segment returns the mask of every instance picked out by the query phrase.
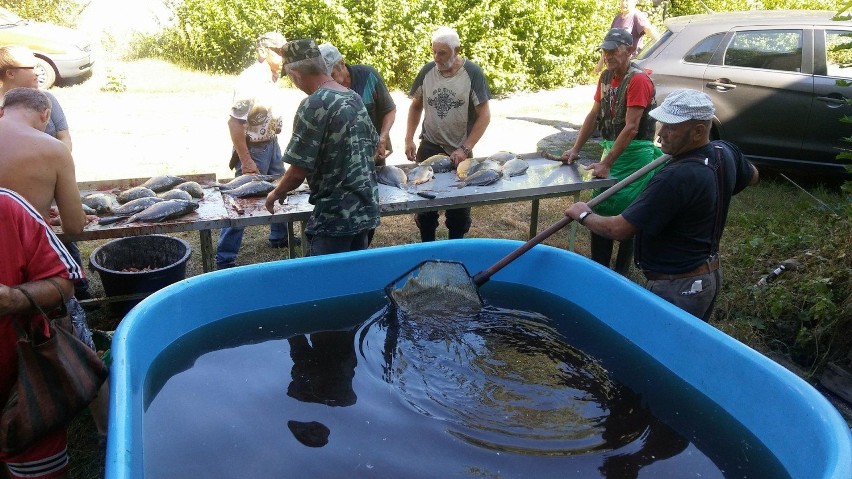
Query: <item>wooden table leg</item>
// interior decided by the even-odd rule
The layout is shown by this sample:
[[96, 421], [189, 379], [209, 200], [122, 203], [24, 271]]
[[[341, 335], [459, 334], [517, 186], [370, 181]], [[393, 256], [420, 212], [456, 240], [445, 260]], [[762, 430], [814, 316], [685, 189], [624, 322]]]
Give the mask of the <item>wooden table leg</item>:
[[538, 199], [533, 199], [532, 203], [529, 234], [528, 239], [532, 239], [534, 237], [538, 234], [537, 227], [538, 227], [539, 211], [540, 204]]
[[201, 248], [202, 262], [203, 272], [210, 272], [214, 270], [214, 257], [215, 251], [212, 245], [212, 237], [211, 230], [199, 230], [199, 240]]

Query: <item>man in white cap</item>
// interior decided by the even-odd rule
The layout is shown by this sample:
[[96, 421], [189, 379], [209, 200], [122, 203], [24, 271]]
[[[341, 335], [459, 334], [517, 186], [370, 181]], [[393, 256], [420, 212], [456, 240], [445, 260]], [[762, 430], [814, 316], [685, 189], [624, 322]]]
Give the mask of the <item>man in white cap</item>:
[[709, 320], [721, 283], [719, 244], [726, 220], [731, 196], [756, 183], [759, 177], [757, 169], [747, 161], [737, 147], [725, 141], [710, 141], [710, 132], [715, 110], [710, 98], [704, 93], [687, 89], [673, 90], [661, 105], [649, 114], [662, 124], [659, 133], [662, 151], [672, 156], [672, 160], [656, 173], [640, 196], [621, 214], [614, 216], [601, 216], [592, 211], [586, 203], [578, 202], [569, 207], [565, 214], [596, 233], [613, 239], [624, 240], [636, 235], [635, 261], [647, 279], [646, 288], [670, 302], [705, 321]]
[[[581, 149], [596, 128], [600, 131], [602, 139], [600, 143], [603, 149], [600, 161], [585, 168], [592, 169], [595, 177], [605, 178], [611, 175], [620, 181], [662, 155], [653, 142], [655, 131], [655, 121], [647, 113], [656, 106], [654, 84], [644, 71], [629, 60], [635, 51], [632, 35], [624, 29], [614, 28], [608, 31], [599, 47], [608, 68], [600, 75], [592, 107], [578, 133], [572, 148], [564, 152], [560, 160], [569, 164], [579, 158]], [[649, 173], [616, 193], [599, 205], [598, 210], [602, 215], [619, 215], [638, 195], [650, 179], [653, 173]], [[590, 237], [591, 259], [609, 268], [615, 246], [613, 240], [591, 232]], [[613, 269], [627, 276], [633, 254], [633, 240], [620, 241]], [[600, 195], [605, 189], [595, 189], [592, 196]]]
[[386, 157], [393, 151], [389, 136], [390, 130], [395, 120], [396, 112], [395, 103], [380, 73], [373, 66], [360, 64], [347, 64], [337, 47], [330, 43], [319, 44], [319, 49], [328, 68], [329, 74], [341, 85], [352, 90], [361, 96], [374, 127], [379, 135], [379, 143], [375, 160], [377, 166], [384, 165]]
[[[284, 172], [281, 150], [277, 138], [283, 126], [283, 94], [277, 84], [283, 65], [282, 50], [287, 40], [279, 32], [266, 32], [256, 40], [257, 61], [242, 72], [237, 79], [228, 124], [230, 135], [233, 145], [230, 167], [236, 170], [236, 175], [266, 175], [281, 176]], [[217, 244], [216, 263], [217, 269], [234, 267], [245, 228], [222, 228]], [[287, 223], [270, 224], [269, 245], [274, 248], [288, 247], [287, 232]]]
[[[419, 163], [436, 154], [448, 155], [456, 166], [467, 158], [473, 157], [472, 150], [484, 134], [490, 121], [490, 111], [489, 102], [491, 95], [486, 79], [479, 65], [460, 56], [460, 39], [456, 30], [448, 27], [440, 27], [432, 34], [431, 45], [433, 61], [423, 66], [413, 82], [409, 95], [412, 100], [408, 112], [405, 142], [405, 152], [408, 159]], [[469, 231], [471, 224], [471, 208], [451, 208], [444, 212], [449, 239], [461, 239]], [[416, 213], [415, 218], [423, 242], [435, 241], [439, 218], [439, 211]], [[421, 118], [423, 118], [419, 145], [415, 147], [414, 136]]]

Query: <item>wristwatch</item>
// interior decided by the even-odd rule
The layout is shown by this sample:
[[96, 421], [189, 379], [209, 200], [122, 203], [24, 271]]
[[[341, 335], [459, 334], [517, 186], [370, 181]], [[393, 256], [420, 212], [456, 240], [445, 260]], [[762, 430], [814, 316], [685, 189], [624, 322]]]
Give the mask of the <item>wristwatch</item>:
[[578, 217], [578, 223], [582, 225], [587, 217], [593, 213], [590, 211], [583, 211]]
[[458, 147], [458, 148], [463, 150], [464, 153], [469, 156], [472, 152], [472, 150], [464, 145], [465, 144], [463, 144]]

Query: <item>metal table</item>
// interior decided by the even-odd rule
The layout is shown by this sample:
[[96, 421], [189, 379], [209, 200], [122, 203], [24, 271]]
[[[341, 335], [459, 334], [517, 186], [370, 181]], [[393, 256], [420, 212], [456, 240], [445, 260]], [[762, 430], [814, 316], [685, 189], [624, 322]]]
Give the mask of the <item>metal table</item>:
[[[454, 172], [436, 174], [433, 180], [420, 185], [412, 185], [402, 189], [380, 184], [379, 189], [381, 215], [386, 216], [440, 210], [448, 208], [482, 206], [491, 204], [532, 200], [529, 238], [537, 235], [539, 199], [576, 194], [583, 190], [611, 186], [617, 181], [613, 178], [602, 179], [592, 178], [589, 172], [581, 173], [577, 165], [563, 165], [558, 162], [546, 160], [536, 153], [519, 155], [529, 161], [530, 166], [525, 175], [502, 179], [491, 185], [454, 187], [458, 180]], [[292, 222], [306, 222], [314, 207], [309, 203], [307, 192], [289, 195], [286, 204], [276, 205], [272, 215], [264, 207], [264, 198], [233, 198], [208, 185], [215, 183], [215, 174], [199, 175], [179, 175], [189, 180], [198, 181], [204, 188], [205, 195], [198, 210], [175, 220], [158, 223], [144, 223], [101, 225], [88, 225], [81, 234], [73, 235], [60, 233], [61, 239], [81, 241], [199, 230], [203, 270], [207, 272], [212, 271], [215, 252], [213, 248], [211, 230], [226, 227], [244, 227], [289, 222], [290, 245], [294, 244]], [[144, 183], [148, 178], [79, 183], [81, 195], [97, 191], [121, 190]], [[436, 195], [434, 199], [420, 197], [416, 192], [426, 192]], [[296, 256], [291, 245], [290, 257]]]

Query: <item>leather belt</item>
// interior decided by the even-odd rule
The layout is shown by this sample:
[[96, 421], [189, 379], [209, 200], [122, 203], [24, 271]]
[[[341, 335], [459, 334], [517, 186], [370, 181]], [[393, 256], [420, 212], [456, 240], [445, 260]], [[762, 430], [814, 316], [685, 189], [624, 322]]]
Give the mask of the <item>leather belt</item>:
[[673, 280], [687, 278], [709, 273], [715, 271], [719, 268], [719, 259], [717, 257], [707, 262], [703, 263], [693, 270], [687, 272], [671, 274], [659, 273], [651, 271], [643, 271], [643, 273], [648, 280]]

